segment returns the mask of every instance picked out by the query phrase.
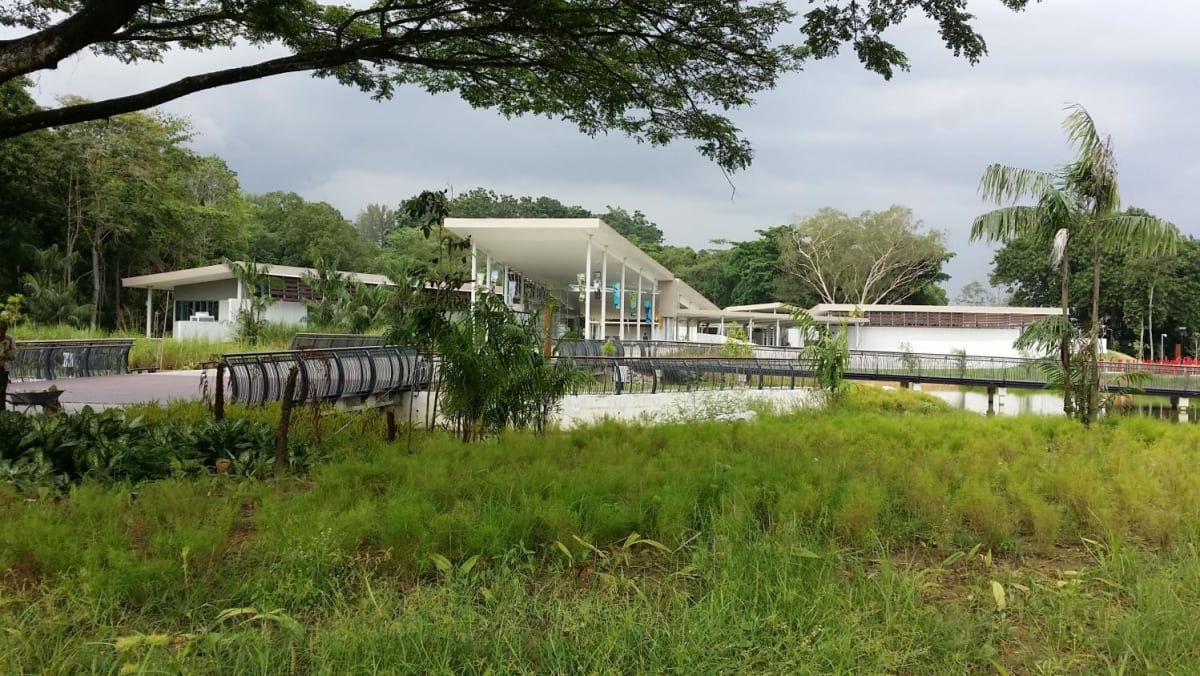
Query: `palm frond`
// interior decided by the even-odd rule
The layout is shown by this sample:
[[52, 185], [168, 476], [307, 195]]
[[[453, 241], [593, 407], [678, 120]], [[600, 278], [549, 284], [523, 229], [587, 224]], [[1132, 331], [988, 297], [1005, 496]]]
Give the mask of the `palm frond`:
[[998, 204], [1013, 203], [1023, 198], [1039, 199], [1042, 195], [1056, 189], [1056, 176], [1052, 173], [997, 164], [993, 164], [986, 169], [980, 183], [979, 192], [984, 199]]
[[1106, 143], [1098, 131], [1091, 115], [1081, 104], [1069, 104], [1066, 108], [1068, 114], [1064, 121], [1063, 126], [1069, 141], [1077, 147], [1077, 159], [1082, 160], [1092, 157], [1101, 152]]
[[1076, 332], [1068, 318], [1060, 314], [1044, 316], [1027, 326], [1014, 343], [1014, 347], [1019, 351], [1040, 356], [1049, 356], [1059, 349], [1064, 340], [1075, 340]]
[[1174, 255], [1182, 238], [1175, 225], [1152, 216], [1122, 214], [1118, 214], [1103, 220], [1099, 231], [1102, 243], [1113, 249], [1132, 252], [1144, 256], [1159, 256]]
[[1008, 206], [988, 212], [977, 217], [972, 224], [970, 235], [971, 242], [981, 240], [989, 242], [1006, 241], [1025, 235], [1035, 235], [1042, 227], [1043, 222], [1038, 208], [1027, 206]]

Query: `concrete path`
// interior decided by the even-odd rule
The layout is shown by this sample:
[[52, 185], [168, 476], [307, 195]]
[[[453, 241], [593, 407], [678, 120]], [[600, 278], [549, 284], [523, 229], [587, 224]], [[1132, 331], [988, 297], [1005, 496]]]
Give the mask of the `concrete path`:
[[52, 385], [63, 391], [60, 401], [66, 410], [77, 410], [85, 405], [98, 409], [137, 403], [155, 402], [165, 403], [175, 400], [196, 400], [201, 398], [202, 375], [206, 375], [209, 389], [215, 388], [215, 370], [172, 371], [63, 379], [51, 381], [25, 381], [9, 383], [9, 392], [37, 391], [46, 389]]

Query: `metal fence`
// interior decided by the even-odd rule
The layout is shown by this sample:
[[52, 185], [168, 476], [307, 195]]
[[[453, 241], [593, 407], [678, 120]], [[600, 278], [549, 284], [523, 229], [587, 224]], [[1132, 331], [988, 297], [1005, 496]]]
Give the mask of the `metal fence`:
[[[750, 388], [793, 388], [806, 385], [805, 379], [813, 377], [812, 363], [795, 348], [754, 346], [753, 356], [735, 357], [725, 355], [721, 345], [642, 341], [622, 344], [623, 356], [563, 356], [594, 377], [579, 389], [591, 393], [654, 392], [699, 389]], [[1017, 358], [889, 352], [850, 351], [845, 378], [853, 380], [912, 383], [940, 383], [972, 386], [1044, 389], [1052, 384], [1053, 361]], [[1127, 386], [1147, 394], [1190, 397], [1200, 396], [1200, 367], [1157, 365], [1103, 361], [1100, 366], [1102, 382], [1106, 387]]]
[[428, 385], [432, 371], [432, 363], [409, 349], [379, 346], [272, 352], [227, 354], [222, 357], [228, 376], [229, 387], [232, 399], [241, 403], [256, 404], [282, 400], [287, 376], [293, 366], [299, 367], [294, 401], [334, 401], [392, 394], [406, 390], [423, 389]]
[[794, 359], [699, 357], [578, 357], [558, 357], [568, 361], [590, 376], [575, 388], [574, 394], [631, 394], [732, 389], [796, 388], [806, 386], [804, 379], [809, 373], [804, 364]]
[[384, 345], [384, 339], [383, 335], [323, 333], [297, 333], [293, 338], [290, 345], [290, 350], [325, 349], [352, 347], [372, 347]]
[[14, 360], [10, 367], [10, 377], [20, 380], [54, 380], [58, 378], [66, 378], [121, 374], [129, 372], [129, 356], [134, 343], [134, 339], [95, 339], [91, 340], [44, 340], [16, 341], [16, 352]]

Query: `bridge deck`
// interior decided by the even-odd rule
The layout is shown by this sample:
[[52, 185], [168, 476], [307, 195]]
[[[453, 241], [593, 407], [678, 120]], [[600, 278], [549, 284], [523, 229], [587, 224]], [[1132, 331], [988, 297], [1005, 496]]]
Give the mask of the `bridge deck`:
[[[67, 409], [74, 410], [86, 405], [102, 408], [157, 401], [161, 403], [177, 400], [192, 400], [200, 398], [200, 385], [204, 371], [194, 370], [100, 376], [81, 378], [60, 379], [53, 381], [34, 381], [14, 382], [9, 385], [9, 392], [41, 391], [52, 385], [63, 391], [60, 401]], [[215, 385], [215, 371], [209, 370], [206, 374], [210, 389]]]

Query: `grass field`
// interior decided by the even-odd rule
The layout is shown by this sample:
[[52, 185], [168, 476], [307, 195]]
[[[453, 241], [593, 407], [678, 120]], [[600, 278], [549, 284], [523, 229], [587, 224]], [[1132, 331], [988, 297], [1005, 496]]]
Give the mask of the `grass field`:
[[[301, 415], [296, 433], [311, 440], [323, 459], [309, 475], [265, 483], [214, 476], [115, 486], [85, 481], [65, 495], [0, 493], [0, 671], [7, 673], [554, 673], [1097, 673], [1200, 673], [1200, 483], [1200, 436], [1191, 428], [1140, 418], [1114, 419], [1091, 431], [1067, 420], [1027, 417], [1006, 419], [951, 412], [925, 395], [861, 388], [831, 410], [760, 418], [757, 422], [683, 424], [644, 428], [611, 424], [541, 436], [514, 433], [467, 447], [446, 437], [416, 434], [413, 447], [381, 443], [382, 422], [374, 417]], [[142, 409], [147, 418], [203, 417], [203, 408]]]

